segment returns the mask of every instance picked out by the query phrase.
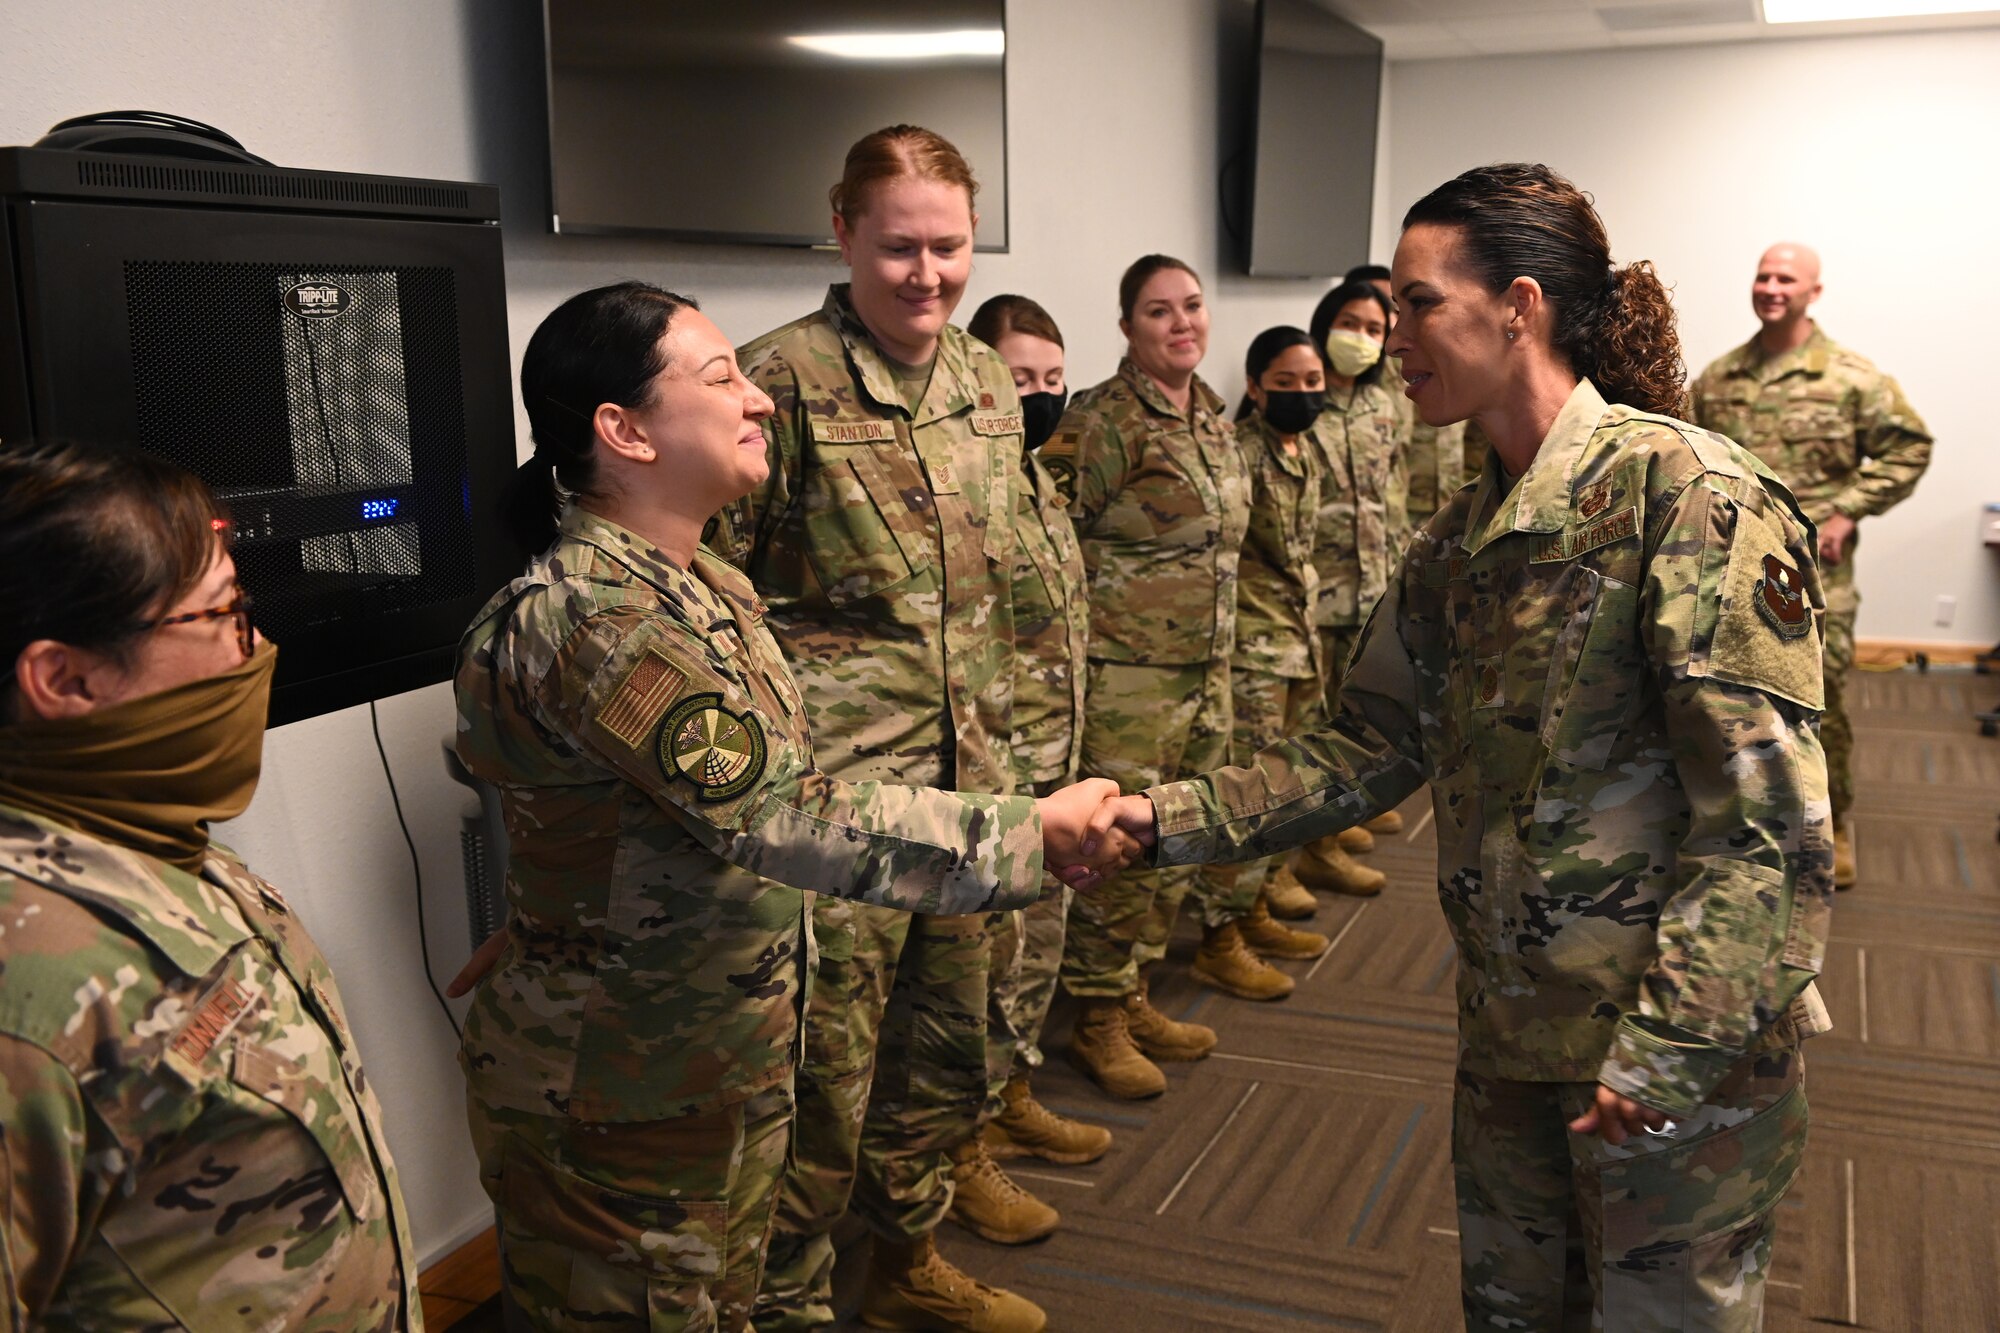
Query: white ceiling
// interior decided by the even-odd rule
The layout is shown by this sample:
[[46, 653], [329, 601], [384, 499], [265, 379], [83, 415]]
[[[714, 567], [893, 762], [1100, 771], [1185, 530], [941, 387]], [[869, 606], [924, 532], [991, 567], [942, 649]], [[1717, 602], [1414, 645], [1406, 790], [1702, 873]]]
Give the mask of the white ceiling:
[[2000, 25], [2000, 13], [1798, 24], [1768, 25], [1763, 22], [1759, 0], [1319, 0], [1326, 6], [1383, 39], [1389, 60], [1402, 60], [1750, 40]]

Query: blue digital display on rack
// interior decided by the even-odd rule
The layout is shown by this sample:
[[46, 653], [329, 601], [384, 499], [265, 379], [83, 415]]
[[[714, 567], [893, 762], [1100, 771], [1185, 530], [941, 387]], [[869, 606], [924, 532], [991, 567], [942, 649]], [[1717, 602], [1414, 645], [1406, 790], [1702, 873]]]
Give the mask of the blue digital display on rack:
[[400, 505], [400, 498], [363, 499], [360, 506], [361, 518], [365, 521], [391, 519], [397, 516]]

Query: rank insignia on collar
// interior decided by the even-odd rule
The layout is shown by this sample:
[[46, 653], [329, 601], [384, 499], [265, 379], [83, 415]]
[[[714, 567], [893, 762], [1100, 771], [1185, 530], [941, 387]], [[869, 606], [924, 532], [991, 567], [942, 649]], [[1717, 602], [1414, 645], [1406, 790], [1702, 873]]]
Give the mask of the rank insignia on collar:
[[1586, 519], [1594, 517], [1609, 506], [1612, 496], [1612, 481], [1606, 478], [1583, 489], [1578, 495], [1577, 506], [1580, 516]]
[[995, 396], [989, 391], [982, 391], [978, 396], [977, 406], [979, 410], [993, 410], [996, 406]]
[[755, 715], [735, 713], [724, 707], [720, 693], [702, 693], [685, 698], [669, 712], [659, 734], [658, 748], [660, 765], [668, 780], [685, 779], [697, 788], [699, 800], [712, 803], [730, 800], [751, 788], [763, 776], [766, 760], [766, 742], [762, 728]]
[[1799, 570], [1782, 562], [1774, 555], [1768, 554], [1763, 557], [1764, 577], [1756, 582], [1754, 592], [1757, 611], [1770, 627], [1783, 638], [1799, 638], [1809, 633], [1812, 625], [1812, 611], [1805, 599], [1802, 576]]

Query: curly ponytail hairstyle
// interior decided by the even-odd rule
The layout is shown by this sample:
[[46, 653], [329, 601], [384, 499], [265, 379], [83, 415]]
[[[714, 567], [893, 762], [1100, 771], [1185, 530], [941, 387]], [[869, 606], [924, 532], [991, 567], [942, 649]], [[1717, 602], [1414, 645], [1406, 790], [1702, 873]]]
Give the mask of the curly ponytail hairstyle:
[[1517, 277], [1531, 277], [1539, 283], [1554, 317], [1553, 345], [1577, 375], [1591, 379], [1607, 401], [1675, 416], [1685, 412], [1685, 368], [1670, 296], [1650, 262], [1641, 261], [1614, 269], [1606, 230], [1588, 195], [1543, 164], [1505, 163], [1471, 169], [1427, 194], [1407, 211], [1402, 227], [1428, 224], [1461, 228], [1467, 259], [1491, 292], [1504, 292]]

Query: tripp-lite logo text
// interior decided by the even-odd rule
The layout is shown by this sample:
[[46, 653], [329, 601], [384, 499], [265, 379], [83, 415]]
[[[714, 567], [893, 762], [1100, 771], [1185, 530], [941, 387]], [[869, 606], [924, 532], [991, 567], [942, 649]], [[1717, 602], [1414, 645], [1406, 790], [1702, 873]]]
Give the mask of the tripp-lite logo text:
[[331, 282], [309, 281], [297, 284], [284, 293], [284, 305], [294, 314], [307, 319], [329, 319], [344, 313], [351, 301], [347, 290]]

